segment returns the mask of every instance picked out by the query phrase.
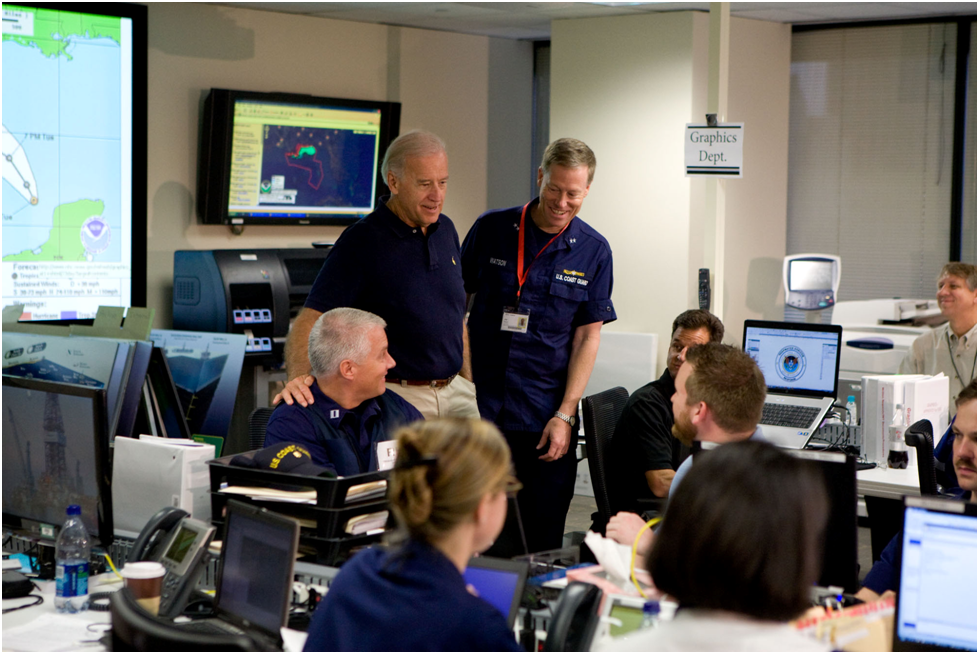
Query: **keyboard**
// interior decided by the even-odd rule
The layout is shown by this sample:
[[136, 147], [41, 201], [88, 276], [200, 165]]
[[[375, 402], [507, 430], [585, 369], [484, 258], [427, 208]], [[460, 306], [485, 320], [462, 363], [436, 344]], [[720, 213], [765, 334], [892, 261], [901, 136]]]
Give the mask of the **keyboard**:
[[233, 635], [235, 636], [246, 635], [244, 631], [232, 625], [220, 620], [210, 619], [205, 619], [181, 623], [177, 624], [182, 631], [188, 631], [200, 634], [221, 635]]
[[808, 428], [812, 423], [820, 411], [820, 407], [811, 407], [765, 403], [760, 424], [793, 428]]

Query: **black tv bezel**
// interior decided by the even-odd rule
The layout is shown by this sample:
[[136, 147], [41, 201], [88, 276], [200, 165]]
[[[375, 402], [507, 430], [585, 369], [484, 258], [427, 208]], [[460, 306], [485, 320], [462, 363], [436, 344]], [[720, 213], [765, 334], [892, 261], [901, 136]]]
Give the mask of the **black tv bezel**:
[[[359, 100], [275, 92], [262, 92], [211, 88], [204, 99], [201, 114], [198, 166], [197, 197], [198, 221], [203, 224], [238, 225], [349, 225], [360, 219], [361, 215], [326, 215], [319, 217], [235, 217], [233, 221], [229, 216], [228, 203], [235, 101], [250, 100], [318, 107], [329, 106], [356, 109], [377, 109], [382, 113], [378, 147], [381, 158], [392, 140], [399, 135], [401, 104], [396, 102]], [[376, 174], [376, 196], [381, 195], [387, 187], [381, 175], [379, 159]]]
[[[112, 468], [110, 456], [110, 446], [106, 423], [106, 389], [71, 384], [3, 375], [2, 385], [41, 392], [87, 398], [93, 403], [93, 427], [95, 455], [96, 480], [98, 488], [97, 513], [98, 518], [97, 537], [103, 547], [108, 548], [113, 543], [114, 531], [112, 504]], [[8, 524], [8, 516], [44, 524], [48, 523], [31, 516], [17, 515], [4, 512], [4, 525]], [[93, 533], [89, 525], [89, 534]]]
[[[147, 300], [147, 190], [148, 164], [147, 160], [148, 106], [148, 6], [120, 3], [43, 3], [14, 1], [10, 5], [63, 12], [101, 15], [132, 19], [132, 61], [131, 172], [131, 267], [129, 304], [123, 307], [145, 307]], [[75, 324], [91, 325], [94, 319], [74, 319], [29, 321], [34, 324], [71, 325]]]

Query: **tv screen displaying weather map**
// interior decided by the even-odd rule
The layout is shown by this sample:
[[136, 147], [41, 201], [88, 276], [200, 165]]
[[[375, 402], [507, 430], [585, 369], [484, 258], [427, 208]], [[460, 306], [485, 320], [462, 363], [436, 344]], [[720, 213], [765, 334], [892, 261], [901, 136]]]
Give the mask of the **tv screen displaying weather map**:
[[133, 18], [3, 4], [2, 33], [2, 177], [2, 241], [3, 305], [24, 304], [24, 320], [64, 320], [93, 318], [100, 305], [130, 307], [132, 296], [133, 248]]
[[228, 215], [233, 223], [235, 218], [307, 218], [328, 215], [364, 216], [373, 210], [382, 118], [380, 109], [359, 109], [273, 102], [240, 98], [235, 101], [228, 206]]

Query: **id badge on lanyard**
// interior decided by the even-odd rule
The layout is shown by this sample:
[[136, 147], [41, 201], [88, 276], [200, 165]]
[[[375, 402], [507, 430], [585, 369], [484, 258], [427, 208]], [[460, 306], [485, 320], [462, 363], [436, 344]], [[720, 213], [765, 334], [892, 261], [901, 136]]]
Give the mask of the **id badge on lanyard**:
[[503, 318], [501, 328], [502, 331], [521, 333], [526, 333], [528, 329], [530, 313], [526, 310], [522, 310], [518, 307], [505, 307], [503, 313]]
[[530, 203], [526, 203], [522, 211], [519, 226], [518, 241], [517, 264], [518, 287], [517, 294], [517, 306], [504, 308], [501, 330], [518, 333], [526, 333], [528, 329], [530, 314], [529, 310], [519, 308], [519, 304], [522, 288], [528, 277], [530, 268], [536, 259], [556, 240], [561, 236], [570, 223], [570, 221], [544, 245], [531, 262], [524, 268], [525, 238], [525, 228], [526, 216]]

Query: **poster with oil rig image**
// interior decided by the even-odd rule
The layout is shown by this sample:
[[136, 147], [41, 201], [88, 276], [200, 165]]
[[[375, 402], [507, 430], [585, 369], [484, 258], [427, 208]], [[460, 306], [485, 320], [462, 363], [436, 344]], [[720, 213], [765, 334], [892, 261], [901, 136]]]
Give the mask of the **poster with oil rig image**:
[[5, 386], [2, 413], [3, 443], [3, 512], [57, 526], [63, 522], [66, 507], [71, 504], [80, 505], [85, 524], [91, 530], [97, 526], [98, 485], [94, 418], [91, 398]]
[[245, 353], [246, 337], [241, 334], [235, 334], [165, 330], [152, 330], [150, 337], [155, 346], [164, 350], [185, 416], [191, 433], [223, 437], [227, 435], [232, 415]]

